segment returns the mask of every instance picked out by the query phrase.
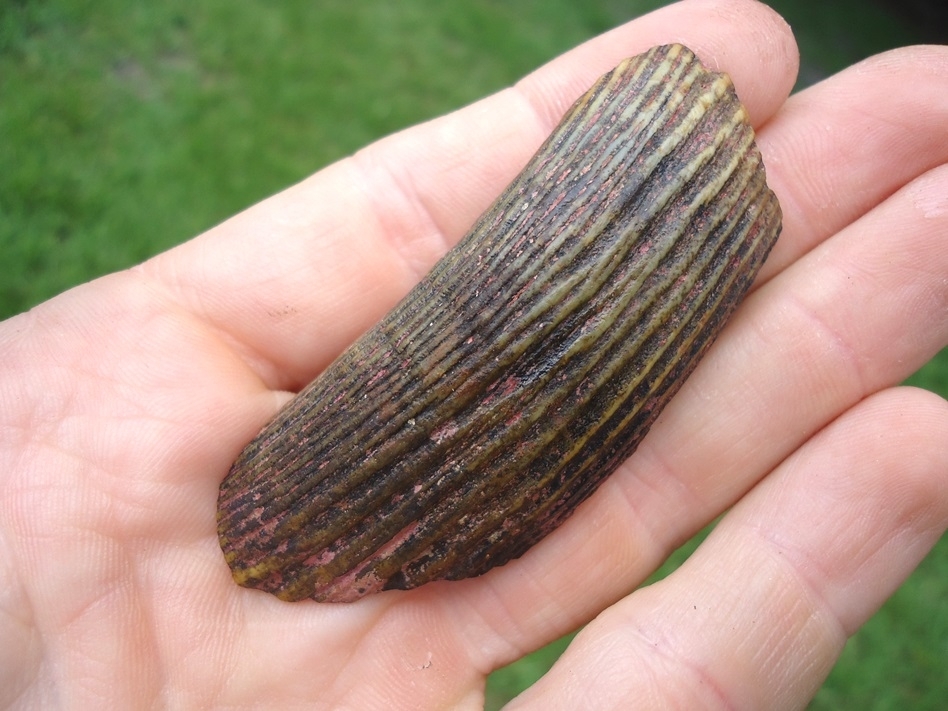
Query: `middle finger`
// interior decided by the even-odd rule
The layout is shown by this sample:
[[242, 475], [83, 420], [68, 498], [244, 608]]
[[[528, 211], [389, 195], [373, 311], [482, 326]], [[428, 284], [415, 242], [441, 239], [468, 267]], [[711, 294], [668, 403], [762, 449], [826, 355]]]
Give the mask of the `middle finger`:
[[[904, 379], [948, 341], [948, 292], [943, 274], [948, 273], [948, 253], [941, 246], [948, 227], [948, 210], [936, 208], [948, 191], [948, 167], [919, 177], [755, 292], [653, 428], [633, 457], [563, 526], [514, 565], [499, 569], [485, 579], [504, 602], [505, 615], [520, 620], [519, 630], [532, 630], [531, 619], [554, 633], [568, 631], [641, 582], [677, 546], [751, 488], [763, 475], [824, 425], [864, 396]], [[595, 581], [593, 594], [576, 580]], [[552, 607], [560, 615], [552, 624], [548, 616]]]
[[907, 183], [936, 166], [948, 162], [948, 47], [910, 47], [872, 57], [790, 98], [778, 114], [759, 131], [758, 140], [768, 172], [768, 182], [780, 198], [785, 228], [757, 283], [762, 282], [859, 217]]

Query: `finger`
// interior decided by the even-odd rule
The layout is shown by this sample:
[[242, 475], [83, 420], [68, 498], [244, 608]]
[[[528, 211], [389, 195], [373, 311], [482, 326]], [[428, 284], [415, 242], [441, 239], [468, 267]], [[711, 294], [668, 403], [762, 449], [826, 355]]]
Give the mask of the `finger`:
[[948, 163], [948, 143], [945, 139], [945, 127], [948, 123], [948, 47], [931, 46], [906, 48], [875, 56], [791, 98], [770, 123], [760, 131], [758, 141], [767, 166], [768, 182], [778, 195], [783, 210], [784, 230], [760, 277], [766, 279], [862, 215], [910, 181], [937, 166]]
[[226, 334], [270, 387], [298, 388], [397, 301], [462, 234], [524, 164], [568, 106], [594, 79], [622, 59], [655, 44], [676, 40], [690, 44], [709, 65], [728, 70], [756, 122], [764, 122], [785, 99], [796, 73], [796, 51], [787, 25], [763, 4], [741, 0], [697, 0], [667, 7], [594, 40], [552, 62], [514, 87], [448, 116], [390, 137], [234, 218], [205, 235], [152, 261], [144, 270], [172, 289], [178, 299]]
[[719, 340], [660, 417], [635, 454], [559, 529], [526, 554], [517, 564], [487, 574], [492, 593], [503, 601], [498, 613], [480, 606], [486, 632], [504, 630], [504, 644], [524, 653], [576, 627], [644, 580], [675, 548], [736, 501], [762, 477], [827, 423], [869, 394], [899, 382], [948, 343], [948, 256], [943, 238], [948, 229], [948, 165], [923, 176], [762, 287], [747, 300]]
[[545, 678], [516, 701], [511, 708], [622, 708], [633, 698], [637, 708], [802, 708], [820, 686], [850, 636], [905, 579], [948, 526], [948, 456], [943, 444], [948, 434], [948, 404], [927, 392], [906, 390], [888, 391], [862, 403], [812, 439], [734, 508], [690, 559], [670, 577], [623, 600], [587, 626]]

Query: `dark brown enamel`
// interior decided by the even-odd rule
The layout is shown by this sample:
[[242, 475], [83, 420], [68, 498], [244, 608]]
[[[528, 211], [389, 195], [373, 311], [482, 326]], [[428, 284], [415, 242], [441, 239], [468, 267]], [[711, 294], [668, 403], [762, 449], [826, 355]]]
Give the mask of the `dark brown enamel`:
[[751, 126], [727, 76], [706, 71], [688, 49], [673, 44], [630, 59], [604, 76], [575, 104], [531, 161], [471, 230], [395, 308], [294, 399], [244, 450], [220, 488], [218, 527], [221, 545], [237, 582], [291, 600], [351, 601], [369, 592], [479, 575], [520, 555], [564, 521], [633, 450], [717, 335], [753, 280], [780, 231], [780, 208], [768, 187]]

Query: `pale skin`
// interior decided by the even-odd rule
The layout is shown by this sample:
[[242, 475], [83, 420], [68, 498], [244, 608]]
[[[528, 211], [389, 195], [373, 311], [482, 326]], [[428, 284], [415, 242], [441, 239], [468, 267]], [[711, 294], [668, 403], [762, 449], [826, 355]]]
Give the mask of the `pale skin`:
[[[526, 709], [802, 708], [817, 690], [848, 638], [906, 578], [948, 525], [948, 405], [934, 394], [895, 386], [948, 343], [948, 48], [908, 48], [868, 60], [788, 100], [798, 56], [789, 28], [767, 8], [747, 0], [718, 0], [674, 5], [603, 35], [543, 67], [513, 88], [437, 120], [385, 139], [140, 267], [86, 284], [0, 325], [0, 704], [18, 708], [223, 708], [480, 709], [489, 672], [588, 622], [555, 668], [511, 705]], [[215, 510], [218, 485], [239, 451], [290, 396], [399, 299], [492, 201], [583, 89], [622, 58], [671, 40], [686, 43], [710, 66], [729, 71], [757, 129], [770, 182], [783, 205], [785, 229], [752, 294], [637, 452], [568, 522], [521, 559], [477, 579], [373, 596], [354, 604], [287, 603], [234, 585], [216, 542]], [[683, 567], [657, 586], [635, 589], [678, 544], [729, 508], [712, 535]]]

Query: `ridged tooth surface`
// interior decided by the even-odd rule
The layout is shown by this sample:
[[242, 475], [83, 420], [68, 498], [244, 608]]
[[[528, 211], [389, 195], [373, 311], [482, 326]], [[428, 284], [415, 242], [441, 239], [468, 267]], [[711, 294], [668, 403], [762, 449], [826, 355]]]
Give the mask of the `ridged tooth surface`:
[[472, 229], [387, 316], [342, 354], [245, 448], [221, 486], [218, 519], [219, 540], [237, 582], [291, 600], [351, 601], [371, 592], [479, 575], [520, 555], [565, 520], [634, 449], [718, 333], [753, 280], [780, 231], [780, 208], [767, 184], [751, 126], [727, 76], [705, 70], [687, 48], [671, 44], [625, 61], [581, 97], [524, 169]]

